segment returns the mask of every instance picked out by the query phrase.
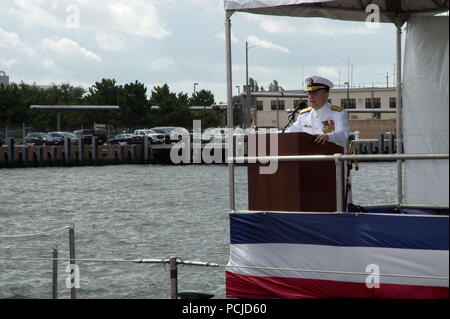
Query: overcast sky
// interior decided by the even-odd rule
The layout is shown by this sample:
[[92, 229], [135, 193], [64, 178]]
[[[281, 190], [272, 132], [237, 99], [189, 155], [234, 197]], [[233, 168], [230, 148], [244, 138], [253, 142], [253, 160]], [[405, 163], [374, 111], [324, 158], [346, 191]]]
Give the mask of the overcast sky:
[[[223, 0], [13, 0], [0, 0], [0, 71], [5, 71], [11, 82], [35, 84], [66, 83], [87, 88], [103, 78], [113, 78], [120, 84], [138, 81], [147, 85], [149, 95], [153, 87], [167, 83], [172, 91], [186, 93], [191, 97], [196, 81], [198, 90], [207, 89], [214, 94], [217, 102], [226, 102], [226, 84], [224, 20]], [[284, 89], [301, 89], [304, 77], [314, 74], [327, 77], [337, 85], [346, 81], [353, 65], [353, 85], [381, 85], [386, 83], [385, 75], [389, 72], [389, 81], [392, 86], [395, 58], [395, 27], [391, 24], [382, 24], [377, 28], [368, 28], [363, 22], [347, 22], [324, 19], [278, 17], [237, 13], [232, 16], [232, 37], [233, 93], [238, 94], [235, 86], [245, 84], [245, 42], [254, 47], [249, 50], [249, 75], [266, 89], [275, 78]]]

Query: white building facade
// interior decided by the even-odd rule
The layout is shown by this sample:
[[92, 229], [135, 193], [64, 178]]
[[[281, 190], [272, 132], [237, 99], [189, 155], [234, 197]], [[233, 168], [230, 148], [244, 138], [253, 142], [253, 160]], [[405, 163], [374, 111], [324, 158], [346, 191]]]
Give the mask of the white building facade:
[[[367, 120], [371, 119], [392, 120], [396, 118], [396, 113], [352, 113], [351, 110], [388, 110], [395, 111], [396, 107], [396, 91], [395, 87], [383, 88], [350, 88], [330, 89], [329, 102], [334, 105], [343, 106], [349, 113], [349, 120]], [[258, 126], [264, 126], [282, 128], [287, 124], [289, 112], [301, 104], [307, 106], [308, 102], [306, 94], [302, 91], [296, 90], [294, 91], [285, 91], [278, 96], [266, 96], [256, 93], [252, 98], [252, 102], [253, 125]]]

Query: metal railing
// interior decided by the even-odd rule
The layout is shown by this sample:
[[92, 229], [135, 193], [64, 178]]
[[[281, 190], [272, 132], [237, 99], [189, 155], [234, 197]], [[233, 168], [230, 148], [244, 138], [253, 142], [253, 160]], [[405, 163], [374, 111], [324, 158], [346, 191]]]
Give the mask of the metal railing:
[[[346, 211], [343, 206], [343, 177], [341, 173], [342, 167], [344, 161], [352, 161], [356, 160], [361, 161], [390, 160], [395, 160], [399, 161], [406, 160], [442, 160], [449, 159], [449, 154], [383, 154], [361, 155], [346, 155], [338, 153], [333, 155], [307, 155], [285, 156], [278, 156], [232, 157], [228, 158], [228, 163], [234, 166], [234, 163], [267, 163], [273, 161], [283, 162], [314, 161], [334, 161], [336, 165], [336, 203], [337, 213], [343, 213]], [[450, 206], [440, 205], [428, 205], [424, 204], [412, 205], [408, 205], [399, 201], [393, 205], [399, 208], [415, 207], [420, 208], [448, 209]], [[230, 178], [230, 193], [234, 194], [235, 187], [234, 180], [234, 170], [233, 174]], [[402, 185], [402, 175], [397, 172], [397, 185]], [[235, 203], [234, 201], [229, 204], [232, 212], [239, 212], [239, 210], [235, 210]], [[398, 192], [402, 192], [402, 187], [397, 187]], [[401, 199], [402, 198], [401, 194], [397, 194], [397, 198]], [[381, 206], [372, 206], [370, 207], [377, 208]], [[234, 200], [234, 196], [229, 196]], [[382, 207], [387, 207], [387, 205], [382, 205]]]
[[[178, 265], [196, 266], [205, 267], [220, 267], [225, 268], [227, 265], [210, 262], [184, 260], [184, 259], [176, 256], [172, 256], [163, 259], [159, 258], [144, 258], [124, 259], [116, 258], [112, 259], [96, 258], [76, 258], [75, 253], [75, 224], [70, 225], [48, 231], [38, 232], [30, 234], [8, 235], [0, 235], [0, 239], [12, 239], [32, 237], [37, 237], [63, 231], [68, 229], [69, 245], [68, 258], [60, 257], [57, 243], [53, 245], [51, 250], [52, 252], [51, 257], [37, 257], [19, 256], [9, 257], [0, 255], [0, 260], [25, 261], [52, 261], [51, 291], [52, 299], [58, 299], [58, 264], [60, 261], [65, 262], [69, 262], [69, 266], [65, 269], [70, 272], [66, 280], [66, 286], [69, 282], [71, 284], [66, 288], [70, 289], [70, 299], [77, 299], [77, 292], [79, 281], [79, 272], [77, 275], [77, 263], [81, 262], [102, 263], [119, 263], [142, 264], [170, 264], [170, 299], [177, 299], [181, 296], [178, 292]], [[204, 294], [203, 298], [210, 298], [214, 295]], [[28, 247], [28, 249], [36, 250], [38, 248], [32, 247]], [[214, 252], [214, 254], [221, 254], [225, 252]], [[196, 253], [206, 253], [197, 250]], [[12, 247], [6, 247], [8, 251]], [[200, 296], [202, 293], [196, 293]], [[195, 292], [190, 294], [196, 294]]]

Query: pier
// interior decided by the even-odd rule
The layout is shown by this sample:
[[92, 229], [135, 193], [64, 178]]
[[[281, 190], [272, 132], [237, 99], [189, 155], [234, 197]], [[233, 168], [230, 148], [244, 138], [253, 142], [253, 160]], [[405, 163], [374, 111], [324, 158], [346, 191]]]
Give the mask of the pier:
[[[170, 157], [171, 149], [175, 144], [150, 144], [146, 138], [142, 144], [104, 145], [99, 145], [95, 137], [90, 145], [86, 145], [80, 140], [78, 145], [71, 145], [70, 141], [66, 139], [64, 145], [54, 146], [16, 145], [14, 138], [10, 138], [6, 141], [6, 145], [0, 146], [0, 168], [40, 167], [59, 166], [85, 166], [131, 164], [180, 164], [173, 163]], [[184, 157], [183, 164], [226, 164], [226, 149], [224, 143], [214, 145], [206, 144], [191, 144], [188, 160]], [[394, 154], [396, 150], [396, 141], [392, 134], [380, 134], [378, 139], [354, 139], [356, 154]], [[209, 161], [198, 155], [203, 153], [204, 149], [208, 145], [211, 149], [207, 151], [210, 156]], [[244, 146], [244, 155], [246, 152], [247, 146], [245, 141]], [[221, 154], [213, 154], [217, 150]]]

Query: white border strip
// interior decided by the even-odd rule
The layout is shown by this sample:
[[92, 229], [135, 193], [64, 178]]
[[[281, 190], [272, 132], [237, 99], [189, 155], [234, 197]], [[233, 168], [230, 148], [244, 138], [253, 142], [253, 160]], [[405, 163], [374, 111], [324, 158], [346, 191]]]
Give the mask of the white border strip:
[[313, 245], [291, 244], [232, 244], [230, 248], [230, 259], [227, 267], [228, 271], [243, 275], [271, 277], [281, 277], [314, 279], [364, 283], [369, 275], [376, 275], [373, 271], [375, 265], [379, 271], [380, 283], [449, 287], [449, 252], [442, 250], [431, 250], [365, 247], [348, 247]]

